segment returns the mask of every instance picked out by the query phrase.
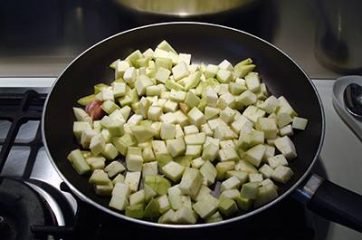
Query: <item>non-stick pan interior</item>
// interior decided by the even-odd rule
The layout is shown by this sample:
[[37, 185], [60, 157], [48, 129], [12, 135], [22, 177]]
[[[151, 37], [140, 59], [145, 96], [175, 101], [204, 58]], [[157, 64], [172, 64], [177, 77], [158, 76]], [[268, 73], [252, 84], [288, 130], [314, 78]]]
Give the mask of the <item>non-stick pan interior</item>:
[[321, 142], [323, 130], [323, 120], [321, 108], [315, 90], [305, 74], [292, 60], [275, 48], [265, 42], [246, 33], [214, 25], [191, 23], [174, 23], [172, 24], [161, 24], [140, 28], [116, 35], [96, 45], [81, 55], [65, 70], [56, 83], [49, 97], [44, 114], [43, 123], [44, 139], [51, 157], [65, 179], [86, 197], [104, 206], [108, 205], [109, 199], [97, 196], [92, 187], [88, 182], [88, 178], [77, 174], [66, 159], [67, 154], [73, 149], [78, 147], [73, 137], [72, 126], [74, 119], [72, 107], [77, 105], [77, 99], [91, 93], [95, 84], [102, 82], [109, 82], [113, 80], [113, 72], [108, 66], [115, 60], [119, 58], [125, 58], [128, 54], [137, 49], [144, 50], [148, 48], [155, 48], [157, 44], [163, 40], [167, 40], [178, 52], [191, 53], [193, 63], [201, 62], [219, 64], [224, 58], [235, 64], [241, 60], [249, 57], [253, 59], [262, 78], [271, 93], [277, 96], [284, 95], [290, 102], [299, 115], [310, 120], [306, 131], [296, 133], [294, 139], [299, 157], [290, 163], [295, 175], [289, 183], [279, 186], [281, 195], [296, 184], [309, 168], [318, 153]]

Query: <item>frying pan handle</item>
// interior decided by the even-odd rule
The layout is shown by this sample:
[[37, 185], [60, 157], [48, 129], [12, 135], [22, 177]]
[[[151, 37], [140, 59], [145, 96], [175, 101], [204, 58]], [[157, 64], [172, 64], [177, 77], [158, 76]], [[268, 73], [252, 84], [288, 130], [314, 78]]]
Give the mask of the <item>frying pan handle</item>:
[[327, 219], [351, 228], [362, 233], [362, 196], [356, 193], [341, 187], [316, 175], [312, 175], [312, 176], [303, 188], [303, 193], [310, 196], [307, 202], [307, 207], [314, 212]]

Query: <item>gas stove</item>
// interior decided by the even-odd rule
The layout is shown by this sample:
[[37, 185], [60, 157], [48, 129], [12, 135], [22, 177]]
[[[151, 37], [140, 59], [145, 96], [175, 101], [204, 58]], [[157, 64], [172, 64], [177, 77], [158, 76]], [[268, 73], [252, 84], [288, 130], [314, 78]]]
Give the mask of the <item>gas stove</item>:
[[[221, 233], [227, 238], [232, 237], [239, 233], [250, 238], [258, 239], [360, 239], [362, 235], [354, 231], [327, 221], [313, 214], [291, 197], [286, 199], [281, 203], [249, 220], [202, 231], [190, 230], [186, 231], [158, 229], [146, 227], [119, 220], [104, 214], [83, 202], [73, 195], [57, 173], [45, 151], [42, 144], [40, 124], [41, 115], [45, 99], [55, 78], [0, 78], [0, 221], [0, 233], [4, 233], [5, 239], [47, 239], [51, 237], [57, 239], [105, 239], [117, 236], [131, 235], [136, 239], [142, 239], [146, 237], [168, 238], [172, 236], [177, 239], [188, 237], [203, 239], [217, 239]], [[318, 80], [313, 80], [321, 97], [326, 115], [326, 137], [320, 158], [314, 169], [315, 172], [341, 185], [362, 194], [362, 187], [354, 177], [362, 175], [362, 166], [360, 160], [359, 153], [361, 142], [340, 118], [335, 111], [332, 104], [332, 92], [334, 81]], [[8, 198], [23, 199], [10, 207]], [[19, 214], [25, 218], [19, 222]], [[260, 232], [260, 226], [265, 230]]]

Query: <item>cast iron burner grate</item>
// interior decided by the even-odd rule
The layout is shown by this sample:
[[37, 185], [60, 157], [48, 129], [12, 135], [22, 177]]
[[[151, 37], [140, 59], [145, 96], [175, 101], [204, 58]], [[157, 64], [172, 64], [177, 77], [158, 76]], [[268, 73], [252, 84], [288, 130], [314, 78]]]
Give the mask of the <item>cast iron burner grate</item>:
[[[312, 240], [316, 235], [313, 226], [308, 222], [306, 212], [302, 205], [290, 198], [285, 199], [273, 207], [245, 221], [238, 222], [211, 228], [181, 230], [181, 229], [154, 228], [122, 220], [106, 214], [91, 206], [85, 203], [73, 195], [77, 201], [78, 207], [74, 223], [59, 227], [50, 225], [41, 225], [33, 226], [32, 229], [36, 237], [42, 237], [50, 235], [57, 239], [108, 239], [116, 237], [130, 237], [133, 239], [183, 239], [187, 238], [192, 239], [232, 239], [236, 238], [272, 240], [277, 239]], [[2, 147], [0, 154], [0, 173], [8, 157], [10, 150], [13, 146], [26, 146], [30, 147], [30, 153], [28, 159], [25, 159], [26, 165], [23, 175], [20, 178], [24, 180], [29, 180], [36, 158], [38, 150], [43, 146], [41, 135], [41, 127], [39, 125], [34, 139], [26, 143], [14, 141], [21, 125], [26, 122], [32, 120], [36, 120], [40, 121], [46, 95], [37, 93], [33, 91], [28, 91], [22, 94], [0, 94], [0, 120], [6, 120], [12, 122], [6, 137], [3, 141], [0, 140]], [[70, 192], [69, 188], [63, 183], [60, 186], [62, 191]], [[37, 185], [43, 188], [49, 188], [50, 185], [42, 182]]]

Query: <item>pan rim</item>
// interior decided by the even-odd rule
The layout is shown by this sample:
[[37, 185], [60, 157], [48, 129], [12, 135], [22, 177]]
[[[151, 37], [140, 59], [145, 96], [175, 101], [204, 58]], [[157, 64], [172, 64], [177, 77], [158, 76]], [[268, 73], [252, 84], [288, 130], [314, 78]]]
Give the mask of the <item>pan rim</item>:
[[[181, 229], [195, 229], [199, 228], [220, 226], [226, 224], [242, 220], [257, 214], [278, 203], [297, 189], [310, 173], [320, 154], [325, 135], [325, 113], [320, 96], [315, 86], [305, 71], [287, 54], [276, 46], [261, 38], [250, 33], [234, 28], [218, 24], [204, 22], [184, 21], [170, 21], [145, 25], [126, 30], [115, 34], [104, 39], [96, 43], [81, 53], [67, 65], [67, 66], [56, 79], [51, 87], [51, 89], [47, 96], [44, 106], [41, 122], [41, 132], [45, 150], [49, 158], [51, 163], [57, 172], [73, 193], [81, 200], [115, 217], [138, 224], [146, 225], [151, 227]], [[68, 69], [80, 58], [98, 46], [111, 39], [131, 32], [154, 27], [164, 26], [165, 25], [195, 25], [213, 27], [244, 34], [261, 42], [276, 50], [287, 58], [303, 73], [314, 92], [317, 98], [321, 114], [321, 135], [318, 148], [311, 163], [299, 179], [286, 191], [270, 202], [247, 213], [223, 220], [219, 222], [211, 223], [183, 224], [163, 224], [129, 217], [121, 213], [106, 207], [92, 200], [70, 183], [57, 166], [50, 153], [45, 135], [45, 118], [47, 111], [48, 102], [51, 97], [57, 83]]]

